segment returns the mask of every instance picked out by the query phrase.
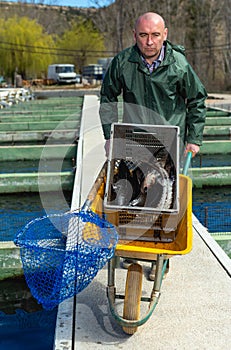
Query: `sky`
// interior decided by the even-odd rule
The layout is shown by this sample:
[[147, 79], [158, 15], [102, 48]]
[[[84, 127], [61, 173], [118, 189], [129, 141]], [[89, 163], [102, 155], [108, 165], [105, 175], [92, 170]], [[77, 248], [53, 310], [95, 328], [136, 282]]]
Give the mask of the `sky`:
[[[112, 0], [44, 0], [38, 1], [40, 0], [35, 0], [34, 3], [44, 3], [54, 5], [64, 6], [79, 7], [96, 7], [97, 2], [98, 3], [100, 7], [109, 5], [109, 4], [113, 2]], [[17, 0], [8, 0], [11, 2], [17, 2]], [[25, 2], [33, 2], [29, 0], [25, 0]], [[5, 0], [6, 2], [8, 1], [6, 0]], [[23, 0], [20, 1], [23, 2]]]

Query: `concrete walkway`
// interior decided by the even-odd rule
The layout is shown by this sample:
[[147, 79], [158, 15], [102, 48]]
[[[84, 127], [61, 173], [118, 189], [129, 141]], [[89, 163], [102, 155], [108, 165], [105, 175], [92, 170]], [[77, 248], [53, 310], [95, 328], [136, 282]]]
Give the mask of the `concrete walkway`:
[[[160, 300], [151, 318], [132, 336], [127, 336], [116, 323], [109, 311], [105, 288], [107, 279], [107, 273], [106, 269], [100, 272], [93, 282], [81, 293], [77, 296], [75, 336], [75, 349], [97, 350], [102, 348], [109, 349], [133, 349], [138, 350], [142, 349], [171, 350], [175, 349], [180, 350], [203, 350], [226, 350], [230, 349], [231, 325], [230, 321], [231, 309], [231, 281], [227, 274], [197, 234], [195, 235], [193, 249], [191, 253], [186, 256], [173, 257], [170, 261], [170, 273], [163, 282]], [[124, 269], [117, 269], [117, 289], [121, 290], [125, 277]], [[143, 284], [143, 295], [150, 295], [152, 283], [145, 280]]]
[[[226, 270], [218, 260], [221, 250], [214, 240], [211, 248], [209, 242], [201, 238], [203, 229], [194, 217], [194, 239], [192, 252], [184, 256], [177, 256], [170, 259], [170, 271], [162, 285], [160, 301], [150, 319], [132, 336], [126, 335], [111, 315], [106, 294], [107, 276], [107, 267], [101, 270], [91, 284], [75, 298], [65, 301], [60, 305], [58, 315], [54, 350], [104, 349], [159, 350], [229, 350], [231, 338], [231, 280], [227, 271], [231, 271], [230, 259], [225, 259]], [[98, 101], [96, 96], [87, 96], [85, 103], [82, 154], [82, 180], [78, 179], [77, 189], [81, 187], [81, 195], [74, 205], [78, 206], [78, 202], [83, 202], [105, 159], [103, 147], [104, 143], [98, 116]], [[127, 271], [119, 267], [116, 271], [116, 285], [118, 293], [123, 291]], [[150, 296], [152, 284], [147, 278], [149, 265], [144, 263], [143, 295]], [[141, 313], [146, 312], [147, 304], [141, 306]], [[216, 250], [217, 258], [211, 250]]]

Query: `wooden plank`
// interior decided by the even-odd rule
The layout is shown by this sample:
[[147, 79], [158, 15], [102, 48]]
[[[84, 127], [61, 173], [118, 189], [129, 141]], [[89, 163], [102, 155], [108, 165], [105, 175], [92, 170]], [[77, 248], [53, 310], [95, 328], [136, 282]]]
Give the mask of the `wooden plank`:
[[226, 186], [231, 184], [231, 167], [203, 167], [201, 168], [191, 168], [188, 172], [192, 174], [193, 182], [193, 186], [195, 187], [212, 186]]
[[49, 187], [49, 191], [68, 190], [72, 190], [73, 186], [74, 177], [74, 173], [71, 171], [67, 171], [65, 172], [58, 172], [36, 173], [18, 173], [0, 174], [0, 193], [8, 193], [31, 192], [46, 192]]
[[14, 160], [12, 161], [19, 160], [30, 160], [53, 159], [65, 159], [72, 158], [76, 156], [76, 150], [77, 146], [73, 144], [54, 144], [52, 145], [39, 145], [17, 146], [0, 146], [0, 160], [3, 161]]
[[203, 154], [222, 154], [224, 155], [229, 153], [230, 155], [231, 151], [231, 140], [217, 140], [207, 141], [206, 139], [203, 143], [203, 144], [200, 149], [200, 153]]

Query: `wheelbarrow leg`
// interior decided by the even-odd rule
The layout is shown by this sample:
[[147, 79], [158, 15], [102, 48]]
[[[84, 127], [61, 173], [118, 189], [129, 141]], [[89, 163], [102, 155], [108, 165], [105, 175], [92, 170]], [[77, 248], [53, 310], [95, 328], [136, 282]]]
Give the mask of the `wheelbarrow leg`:
[[160, 291], [163, 275], [162, 277], [164, 262], [165, 258], [163, 254], [159, 254], [157, 255], [156, 268], [154, 284], [153, 289], [154, 294], [155, 292], [159, 292]]
[[117, 257], [114, 257], [110, 259], [108, 263], [108, 278], [107, 293], [108, 297], [114, 305], [115, 299], [116, 288], [115, 287], [115, 270], [117, 262]]
[[[156, 280], [155, 279], [156, 271], [156, 261], [153, 261], [151, 265], [151, 270], [149, 275], [149, 279], [152, 281]], [[165, 278], [167, 274], [168, 274], [170, 266], [169, 261], [169, 257], [166, 261], [166, 266], [164, 274], [164, 276]]]
[[115, 283], [115, 270], [117, 262], [117, 257], [114, 257], [110, 259], [108, 263], [108, 287], [114, 287]]

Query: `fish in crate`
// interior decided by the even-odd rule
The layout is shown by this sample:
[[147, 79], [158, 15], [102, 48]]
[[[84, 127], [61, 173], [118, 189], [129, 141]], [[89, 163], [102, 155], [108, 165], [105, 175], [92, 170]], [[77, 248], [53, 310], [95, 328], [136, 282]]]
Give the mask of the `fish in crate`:
[[[140, 236], [139, 239], [145, 239], [147, 231], [150, 239], [168, 241], [175, 238], [170, 236], [172, 236], [176, 223], [173, 228], [168, 226], [168, 217], [179, 211], [178, 198], [178, 128], [162, 126], [155, 127], [151, 126], [142, 126], [133, 125], [115, 124], [112, 134], [112, 149], [110, 154], [104, 203], [107, 215], [113, 216], [113, 212], [116, 217], [113, 221], [119, 228], [120, 238], [130, 238]], [[138, 234], [134, 233], [138, 228]], [[171, 224], [175, 221], [171, 219]]]

